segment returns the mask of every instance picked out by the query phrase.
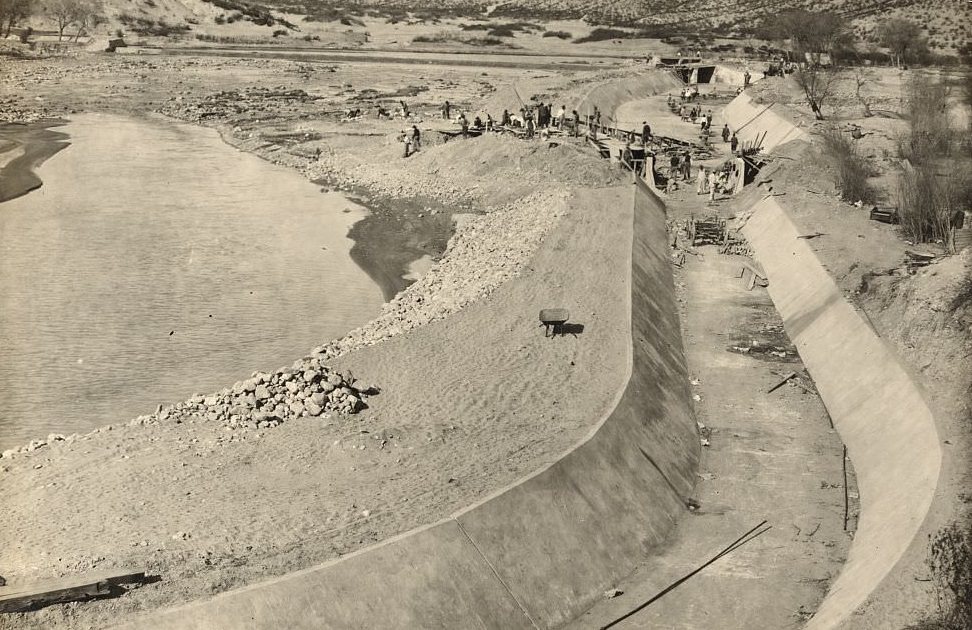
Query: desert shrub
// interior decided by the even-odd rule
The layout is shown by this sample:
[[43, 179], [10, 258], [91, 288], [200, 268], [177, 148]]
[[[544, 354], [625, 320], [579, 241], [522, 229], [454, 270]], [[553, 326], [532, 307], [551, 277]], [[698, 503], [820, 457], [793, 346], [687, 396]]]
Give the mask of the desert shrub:
[[572, 38], [572, 34], [568, 32], [564, 31], [545, 31], [542, 35], [542, 37], [555, 37], [562, 40], [567, 40]]
[[273, 30], [272, 35], [274, 38], [288, 35], [288, 30], [284, 29]]
[[830, 161], [834, 170], [835, 181], [843, 200], [853, 204], [860, 201], [866, 204], [874, 203], [876, 199], [876, 191], [868, 180], [873, 173], [873, 168], [859, 152], [851, 139], [836, 129], [830, 129], [822, 134], [823, 151]]
[[595, 28], [586, 36], [576, 39], [574, 43], [582, 43], [602, 41], [617, 39], [632, 38], [632, 33], [628, 31], [611, 28]]
[[969, 173], [959, 167], [949, 165], [936, 167], [930, 164], [922, 164], [909, 171], [903, 172], [899, 181], [897, 194], [899, 214], [902, 228], [906, 236], [915, 242], [927, 242], [948, 239], [951, 219], [956, 213], [965, 209], [972, 197], [972, 184]]
[[274, 18], [269, 8], [258, 4], [245, 2], [238, 0], [202, 0], [227, 11], [232, 11], [231, 16], [225, 19], [228, 24], [241, 20], [249, 21], [258, 25], [272, 26], [278, 24], [293, 30], [297, 27], [283, 18]]
[[938, 607], [937, 627], [943, 630], [965, 630], [972, 627], [972, 525], [954, 523], [936, 533], [932, 540], [929, 564], [935, 585]]
[[934, 81], [923, 74], [917, 74], [911, 81], [908, 87], [907, 110], [910, 126], [910, 133], [898, 142], [900, 155], [916, 163], [923, 163], [931, 159], [947, 156], [950, 152], [951, 130], [947, 111], [948, 89], [942, 81]]
[[516, 31], [505, 26], [501, 26], [499, 27], [492, 28], [487, 32], [487, 36], [492, 37], [514, 37], [516, 32]]
[[144, 35], [168, 37], [174, 35], [178, 35], [191, 30], [190, 26], [183, 24], [173, 25], [169, 24], [164, 21], [156, 21], [123, 13], [119, 15], [118, 19], [123, 24], [132, 32]]
[[412, 39], [412, 43], [457, 43], [478, 46], [508, 46], [504, 41], [498, 38], [486, 36], [482, 37], [472, 36], [448, 32], [440, 32], [440, 33], [429, 35], [420, 35]]
[[636, 30], [623, 30], [615, 28], [595, 28], [587, 36], [574, 40], [574, 43], [581, 43], [621, 39], [655, 38], [665, 40], [678, 36], [678, 33], [674, 25], [662, 24], [653, 24], [651, 25], [644, 25]]

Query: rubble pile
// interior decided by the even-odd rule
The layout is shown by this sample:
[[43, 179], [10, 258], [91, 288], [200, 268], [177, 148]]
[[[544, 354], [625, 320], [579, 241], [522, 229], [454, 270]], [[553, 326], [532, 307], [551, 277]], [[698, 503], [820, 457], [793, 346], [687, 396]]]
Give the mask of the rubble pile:
[[286, 420], [307, 416], [318, 416], [330, 412], [352, 414], [364, 408], [362, 391], [356, 388], [352, 380], [321, 364], [318, 356], [295, 362], [291, 368], [280, 368], [272, 373], [258, 372], [248, 379], [238, 382], [231, 387], [207, 396], [197, 395], [180, 404], [158, 410], [154, 415], [137, 418], [129, 424], [135, 425], [168, 420], [180, 421], [193, 417], [221, 423], [230, 428], [257, 429], [273, 428]]
[[310, 95], [302, 89], [289, 89], [279, 86], [274, 88], [260, 87], [252, 87], [241, 90], [230, 90], [208, 95], [193, 102], [185, 101], [183, 95], [175, 95], [159, 109], [160, 113], [189, 122], [197, 123], [210, 118], [221, 120], [246, 113], [251, 115], [263, 112], [271, 112], [275, 115], [298, 112], [300, 104], [317, 101], [320, 97]]

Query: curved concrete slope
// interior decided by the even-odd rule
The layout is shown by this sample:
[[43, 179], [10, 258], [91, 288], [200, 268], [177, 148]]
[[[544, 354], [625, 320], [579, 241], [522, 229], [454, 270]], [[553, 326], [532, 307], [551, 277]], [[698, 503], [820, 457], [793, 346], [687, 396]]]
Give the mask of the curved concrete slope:
[[925, 399], [896, 356], [843, 297], [831, 277], [773, 196], [758, 202], [743, 231], [767, 273], [770, 294], [814, 381], [855, 466], [861, 498], [861, 517], [845, 567], [807, 627], [814, 630], [832, 628], [846, 622], [891, 571], [913, 541], [931, 505], [940, 471], [942, 455], [934, 419]]
[[556, 626], [578, 615], [668, 535], [694, 485], [700, 447], [689, 401], [688, 380], [682, 349], [662, 203], [639, 184], [630, 207], [611, 210], [611, 219], [631, 222], [633, 233], [631, 255], [631, 364], [629, 380], [615, 407], [588, 438], [555, 463], [496, 495], [446, 520], [336, 561], [135, 621], [125, 628], [228, 628], [382, 628], [544, 628]]
[[781, 106], [773, 103], [765, 104], [754, 103], [748, 93], [743, 92], [726, 106], [723, 115], [731, 129], [743, 143], [761, 140], [764, 153], [772, 151], [781, 145], [794, 140], [810, 141], [808, 134], [797, 127], [784, 116], [773, 110]]
[[[581, 115], [592, 113], [595, 106], [605, 115], [612, 116], [619, 106], [628, 101], [641, 99], [667, 92], [675, 94], [684, 87], [684, 83], [677, 79], [670, 73], [661, 71], [655, 71], [648, 74], [632, 76], [598, 84], [592, 89], [574, 106]], [[602, 123], [610, 125], [611, 121], [602, 117]]]

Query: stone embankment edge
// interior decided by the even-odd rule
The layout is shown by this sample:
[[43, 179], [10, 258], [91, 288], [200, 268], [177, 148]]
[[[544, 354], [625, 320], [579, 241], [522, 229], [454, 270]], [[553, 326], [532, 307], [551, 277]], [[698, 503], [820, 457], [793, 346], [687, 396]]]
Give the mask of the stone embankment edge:
[[[755, 204], [743, 231], [770, 280], [768, 291], [818, 390], [855, 467], [860, 495], [861, 513], [855, 537], [843, 569], [806, 628], [810, 630], [830, 629], [846, 624], [894, 568], [916, 538], [932, 504], [941, 471], [942, 453], [934, 416], [921, 391], [890, 346], [883, 341], [846, 300], [809, 245], [775, 197], [766, 197]], [[745, 92], [726, 107], [725, 118], [743, 141], [752, 141], [765, 133], [763, 147], [767, 152], [789, 141], [809, 141], [809, 136], [767, 105], [755, 105]]]
[[623, 216], [632, 224], [629, 318], [632, 338], [627, 381], [614, 407], [584, 440], [553, 464], [443, 521], [409, 532], [343, 558], [199, 602], [141, 617], [122, 627], [167, 629], [258, 628], [549, 628], [563, 624], [588, 608], [607, 588], [632, 571], [642, 558], [665, 542], [679, 516], [686, 512], [685, 501], [693, 489], [701, 451], [691, 402], [667, 242], [664, 206], [645, 186], [636, 183], [631, 206]]

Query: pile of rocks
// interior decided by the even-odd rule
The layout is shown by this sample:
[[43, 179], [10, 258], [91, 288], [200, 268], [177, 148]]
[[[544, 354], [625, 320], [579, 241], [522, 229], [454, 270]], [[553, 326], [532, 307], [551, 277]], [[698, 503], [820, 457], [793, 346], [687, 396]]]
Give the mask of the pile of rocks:
[[[251, 430], [274, 428], [286, 421], [304, 417], [327, 416], [331, 413], [355, 414], [366, 408], [365, 397], [379, 392], [375, 386], [356, 386], [354, 377], [343, 375], [322, 363], [325, 357], [321, 352], [297, 361], [292, 366], [278, 369], [271, 373], [255, 372], [250, 378], [236, 383], [231, 387], [206, 396], [198, 394], [183, 402], [165, 407], [160, 405], [154, 414], [140, 416], [127, 423], [130, 428], [164, 422], [189, 423], [198, 421], [222, 423], [228, 429]], [[30, 453], [56, 442], [70, 443], [84, 436], [52, 434], [45, 440], [35, 440], [21, 447], [3, 451], [0, 458], [9, 458]], [[112, 425], [93, 430], [91, 435], [112, 430]]]
[[75, 435], [67, 436], [52, 433], [45, 439], [32, 440], [29, 444], [17, 448], [5, 450], [0, 454], [0, 458], [11, 458], [18, 454], [30, 453], [42, 448], [58, 442], [73, 442], [78, 437]]
[[296, 105], [316, 101], [320, 97], [312, 96], [301, 89], [289, 89], [283, 86], [273, 88], [252, 87], [241, 90], [230, 90], [208, 95], [200, 99], [188, 98], [181, 94], [173, 96], [158, 111], [163, 114], [187, 121], [197, 123], [206, 119], [227, 120], [232, 116], [246, 113], [250, 115], [260, 112], [272, 113], [276, 115], [297, 110]]
[[363, 399], [366, 394], [376, 392], [374, 388], [355, 388], [353, 378], [344, 376], [321, 363], [321, 354], [297, 361], [290, 368], [281, 368], [271, 373], [257, 372], [250, 378], [236, 383], [231, 387], [207, 396], [196, 395], [184, 402], [165, 408], [160, 407], [154, 414], [137, 418], [128, 424], [134, 426], [165, 421], [181, 422], [193, 418], [222, 423], [229, 428], [252, 429], [273, 428], [287, 420], [308, 416], [314, 417], [333, 412], [353, 414], [366, 407]]

